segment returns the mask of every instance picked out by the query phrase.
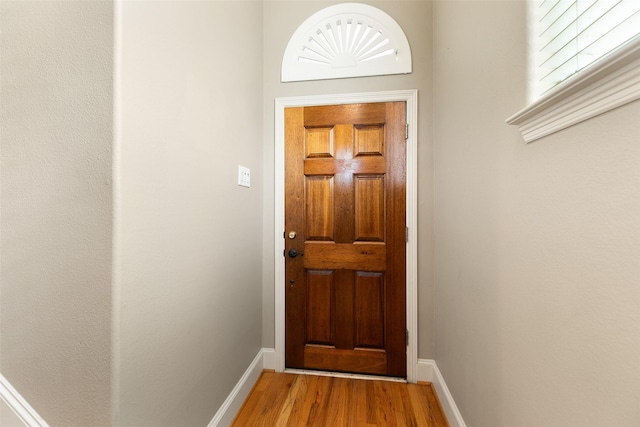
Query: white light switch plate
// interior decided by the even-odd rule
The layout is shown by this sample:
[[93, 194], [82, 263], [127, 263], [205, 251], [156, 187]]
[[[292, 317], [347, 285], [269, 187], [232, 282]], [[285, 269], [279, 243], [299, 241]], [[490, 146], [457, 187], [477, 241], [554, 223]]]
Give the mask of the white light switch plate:
[[250, 169], [246, 167], [238, 165], [238, 185], [241, 186], [246, 187], [250, 187]]

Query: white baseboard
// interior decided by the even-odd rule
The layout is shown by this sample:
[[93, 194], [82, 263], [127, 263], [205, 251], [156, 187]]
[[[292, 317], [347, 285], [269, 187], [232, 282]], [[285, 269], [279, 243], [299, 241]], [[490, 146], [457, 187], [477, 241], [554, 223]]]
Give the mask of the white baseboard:
[[[275, 365], [275, 350], [262, 348], [257, 354], [236, 385], [231, 392], [208, 425], [208, 427], [225, 427], [230, 426], [234, 418], [259, 377], [263, 369], [273, 369], [270, 365]], [[269, 366], [265, 365], [268, 361]]]
[[262, 348], [263, 358], [263, 369], [277, 370], [276, 369], [276, 353], [274, 348]]
[[417, 381], [422, 382], [429, 382], [433, 383], [434, 379], [434, 371], [435, 361], [428, 359], [418, 359], [417, 370], [416, 369], [417, 375]]
[[437, 366], [436, 361], [429, 359], [419, 359], [418, 362], [417, 373], [418, 381], [431, 382], [433, 385], [439, 398], [441, 404], [451, 427], [467, 427], [445, 382], [443, 377]]
[[15, 414], [24, 425], [28, 427], [50, 427], [4, 377], [0, 373], [0, 397]]

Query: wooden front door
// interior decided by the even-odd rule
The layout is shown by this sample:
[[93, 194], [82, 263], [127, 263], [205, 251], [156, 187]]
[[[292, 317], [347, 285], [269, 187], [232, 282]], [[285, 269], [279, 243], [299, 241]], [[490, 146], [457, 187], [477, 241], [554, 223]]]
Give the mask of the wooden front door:
[[406, 102], [391, 102], [292, 108], [285, 109], [285, 311], [285, 363], [288, 368], [314, 369], [406, 377], [406, 248], [405, 244], [406, 176]]

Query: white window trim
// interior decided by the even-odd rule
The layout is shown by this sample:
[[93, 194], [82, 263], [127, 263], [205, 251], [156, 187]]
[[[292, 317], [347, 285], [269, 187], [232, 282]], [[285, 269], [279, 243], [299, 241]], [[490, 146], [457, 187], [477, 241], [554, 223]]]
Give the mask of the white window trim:
[[525, 141], [531, 142], [628, 103], [640, 98], [640, 39], [636, 39], [592, 66], [579, 72], [525, 108], [506, 120], [509, 125], [517, 125]]

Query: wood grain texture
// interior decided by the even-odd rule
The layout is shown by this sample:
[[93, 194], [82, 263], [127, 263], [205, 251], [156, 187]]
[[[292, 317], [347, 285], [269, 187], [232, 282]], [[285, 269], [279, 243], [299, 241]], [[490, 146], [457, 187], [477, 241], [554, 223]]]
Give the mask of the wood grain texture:
[[375, 155], [384, 156], [384, 126], [379, 125], [377, 126], [355, 126], [354, 151], [354, 156]]
[[355, 241], [383, 242], [385, 238], [385, 205], [384, 176], [380, 175], [355, 175], [354, 180], [355, 204]]
[[307, 375], [297, 375], [264, 371], [237, 415], [232, 425], [236, 427], [255, 426], [336, 426], [400, 426], [445, 427], [449, 426], [434, 389], [430, 383], [408, 384], [375, 380], [365, 380]]
[[[294, 231], [299, 234], [304, 234], [305, 230], [304, 222], [305, 208], [304, 181], [304, 139], [305, 135], [303, 123], [304, 117], [304, 108], [285, 108], [285, 122], [291, 125], [285, 126], [286, 140], [285, 167], [288, 173], [287, 182], [289, 186], [285, 199], [285, 218], [286, 232]], [[299, 256], [295, 258], [286, 258], [285, 270], [286, 282], [277, 285], [285, 287], [285, 303], [286, 307], [285, 328], [285, 357], [289, 367], [303, 367], [304, 353], [304, 347], [299, 344], [305, 341], [306, 310], [299, 310], [300, 306], [305, 308], [308, 300], [305, 283], [306, 275], [305, 271], [302, 267], [304, 257]], [[304, 238], [298, 237], [294, 239], [286, 239], [286, 251], [294, 249], [301, 253], [304, 249]]]
[[352, 349], [341, 349], [330, 346], [322, 346], [307, 344], [304, 349], [304, 365], [310, 369], [327, 371], [329, 370], [347, 372], [357, 372], [378, 375], [386, 374], [387, 358], [386, 351], [377, 349], [358, 348]]
[[334, 335], [332, 317], [332, 309], [336, 304], [332, 304], [333, 272], [324, 270], [320, 271], [311, 270], [307, 272], [307, 291], [309, 295], [307, 311], [309, 313], [307, 324], [307, 340], [309, 343], [330, 345], [334, 345]]
[[305, 130], [305, 146], [306, 158], [333, 157], [334, 155], [334, 140], [333, 127], [327, 128], [310, 128]]
[[384, 349], [384, 306], [383, 302], [384, 296], [384, 278], [383, 273], [375, 272], [356, 272], [355, 277], [355, 331], [356, 335], [355, 342], [356, 347], [375, 348]]
[[386, 262], [386, 245], [375, 243], [368, 243], [346, 244], [323, 242], [306, 242], [304, 248], [304, 268], [327, 269], [344, 269], [370, 271], [385, 271], [387, 267]]
[[386, 163], [384, 158], [378, 157], [365, 157], [356, 159], [351, 158], [347, 159], [333, 159], [329, 158], [305, 159], [304, 164], [304, 174], [308, 176], [326, 174], [339, 174], [347, 170], [354, 174], [362, 174], [366, 173], [373, 174], [384, 174], [386, 170]]
[[[385, 123], [385, 104], [380, 103], [374, 104], [358, 104], [340, 105], [309, 107], [305, 107], [308, 114], [305, 115], [304, 126], [309, 127], [315, 127], [333, 125], [341, 123], [356, 123], [360, 125], [377, 125]], [[339, 116], [339, 120], [335, 119]]]
[[[290, 367], [381, 374], [398, 377], [406, 377], [406, 328], [405, 291], [406, 287], [405, 236], [406, 215], [405, 174], [406, 167], [405, 102], [322, 106], [285, 109], [285, 235], [292, 231], [297, 232], [293, 238], [285, 239], [285, 317], [285, 366]], [[333, 271], [331, 286], [317, 275], [314, 271]], [[293, 248], [301, 255], [292, 257], [286, 255]], [[362, 359], [364, 349], [372, 353]]]
[[306, 235], [308, 240], [334, 241], [334, 176], [311, 176], [305, 178]]

